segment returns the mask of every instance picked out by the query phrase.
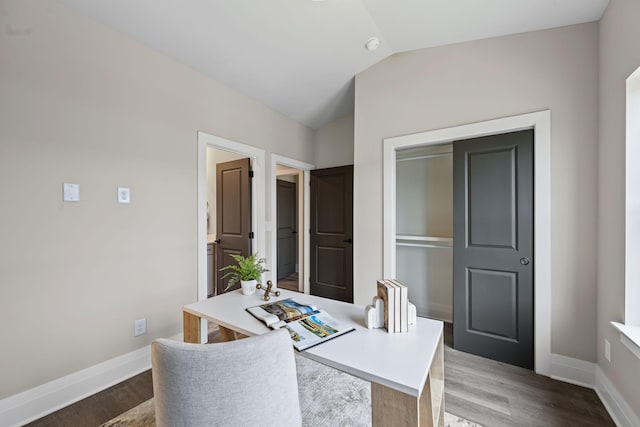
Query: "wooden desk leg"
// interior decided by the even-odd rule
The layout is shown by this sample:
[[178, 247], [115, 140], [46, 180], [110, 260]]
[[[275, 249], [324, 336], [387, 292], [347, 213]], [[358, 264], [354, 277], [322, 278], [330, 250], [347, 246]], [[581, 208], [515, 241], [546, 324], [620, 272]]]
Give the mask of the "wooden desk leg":
[[[195, 343], [199, 344], [200, 342], [201, 326], [200, 328], [201, 318], [185, 311], [183, 311], [183, 328], [184, 342]], [[233, 341], [237, 339], [245, 338], [246, 336], [225, 327], [218, 325], [219, 330], [222, 341]]]
[[218, 325], [218, 327], [220, 334], [221, 338], [224, 342], [233, 341], [237, 339], [236, 334], [233, 330], [227, 328], [220, 325]]
[[444, 423], [444, 364], [443, 339], [441, 335], [424, 388], [420, 397], [415, 397], [373, 382], [371, 383], [372, 427], [398, 425], [410, 427], [442, 427]]
[[410, 427], [427, 426], [431, 427], [433, 424], [426, 422], [421, 422], [421, 409], [421, 399], [387, 387], [383, 385], [371, 382], [372, 427], [379, 427], [395, 425]]
[[[428, 377], [427, 383], [429, 384], [430, 398], [429, 397], [430, 412], [433, 414], [434, 426], [442, 427], [444, 424], [445, 400], [444, 381], [444, 350], [443, 335], [441, 334], [439, 342]], [[423, 390], [423, 396], [426, 394]]]
[[200, 322], [201, 318], [185, 311], [183, 311], [183, 330], [184, 342], [200, 344], [200, 334], [201, 333]]

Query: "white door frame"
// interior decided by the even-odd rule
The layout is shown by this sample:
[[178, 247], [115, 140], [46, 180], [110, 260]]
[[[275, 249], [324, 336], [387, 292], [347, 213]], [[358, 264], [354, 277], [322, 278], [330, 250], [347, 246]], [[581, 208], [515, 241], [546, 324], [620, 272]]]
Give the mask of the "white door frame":
[[299, 284], [301, 279], [304, 293], [309, 293], [310, 243], [310, 171], [314, 169], [314, 165], [276, 154], [271, 154], [271, 227], [272, 233], [271, 246], [271, 279], [273, 284], [277, 285], [277, 181], [277, 165], [284, 166], [297, 169], [302, 171], [303, 179], [298, 181], [298, 198], [303, 201], [302, 217], [303, 221], [298, 226], [298, 235], [303, 241], [302, 245], [298, 244], [298, 261], [301, 265], [299, 277]]
[[447, 143], [462, 139], [466, 139], [533, 128], [534, 132], [534, 281], [535, 297], [534, 301], [535, 343], [535, 372], [547, 376], [551, 375], [551, 223], [551, 195], [550, 110], [531, 113], [468, 124], [385, 139], [383, 145], [383, 152], [384, 248], [384, 277], [396, 277], [396, 150], [401, 149]]
[[[197, 297], [198, 301], [207, 299], [207, 210], [206, 147], [235, 153], [252, 159], [252, 169], [254, 173], [252, 184], [252, 210], [251, 214], [254, 237], [252, 244], [252, 251], [265, 255], [265, 151], [251, 146], [202, 132], [198, 132], [197, 173], [197, 242], [198, 246], [197, 279]], [[205, 342], [207, 333], [206, 320], [203, 320], [201, 327], [202, 334], [200, 342]]]

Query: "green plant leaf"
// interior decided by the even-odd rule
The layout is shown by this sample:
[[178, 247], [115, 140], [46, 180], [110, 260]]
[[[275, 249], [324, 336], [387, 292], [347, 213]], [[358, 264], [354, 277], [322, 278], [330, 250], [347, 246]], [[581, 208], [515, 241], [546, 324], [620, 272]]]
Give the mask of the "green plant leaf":
[[232, 287], [240, 281], [257, 280], [260, 284], [262, 272], [270, 271], [264, 267], [265, 259], [263, 258], [257, 258], [257, 252], [247, 257], [244, 257], [240, 255], [233, 254], [229, 255], [236, 261], [236, 265], [231, 264], [219, 269], [219, 271], [228, 271], [222, 277], [223, 280], [229, 278], [225, 291]]

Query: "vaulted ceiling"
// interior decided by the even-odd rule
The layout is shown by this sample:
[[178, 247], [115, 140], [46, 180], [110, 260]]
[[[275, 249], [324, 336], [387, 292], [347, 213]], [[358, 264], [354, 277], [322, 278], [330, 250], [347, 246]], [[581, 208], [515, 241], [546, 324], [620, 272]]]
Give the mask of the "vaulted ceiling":
[[[353, 110], [355, 75], [394, 53], [472, 40], [594, 21], [600, 19], [609, 0], [278, 0], [60, 0], [86, 15], [135, 39], [312, 128], [317, 128]], [[365, 41], [374, 36], [380, 39], [380, 47], [374, 51], [365, 50]]]

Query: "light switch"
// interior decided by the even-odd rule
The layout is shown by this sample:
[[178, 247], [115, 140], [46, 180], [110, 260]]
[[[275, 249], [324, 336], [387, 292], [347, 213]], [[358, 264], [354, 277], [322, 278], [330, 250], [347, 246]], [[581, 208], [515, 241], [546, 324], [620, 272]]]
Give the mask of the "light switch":
[[123, 204], [129, 204], [130, 202], [130, 188], [122, 187], [118, 187], [117, 193], [118, 195], [118, 203]]
[[147, 325], [146, 322], [146, 318], [141, 318], [143, 319], [136, 319], [134, 322], [134, 336], [136, 337], [141, 335], [146, 334]]
[[76, 202], [80, 201], [80, 185], [72, 183], [63, 183], [63, 201], [68, 202]]

